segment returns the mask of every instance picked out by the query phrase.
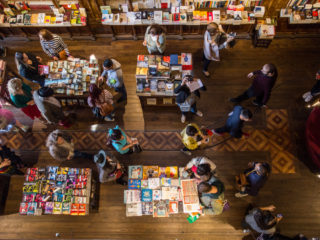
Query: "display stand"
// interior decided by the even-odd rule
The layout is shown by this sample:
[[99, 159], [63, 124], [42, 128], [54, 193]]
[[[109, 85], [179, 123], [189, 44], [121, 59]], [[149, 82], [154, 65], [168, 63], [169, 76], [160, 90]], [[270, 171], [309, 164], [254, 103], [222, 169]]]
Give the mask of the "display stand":
[[140, 94], [137, 93], [137, 97], [138, 96], [141, 103], [142, 108], [149, 107], [157, 106], [162, 107], [178, 107], [175, 102], [175, 97], [173, 96], [155, 96], [157, 95], [152, 96]]

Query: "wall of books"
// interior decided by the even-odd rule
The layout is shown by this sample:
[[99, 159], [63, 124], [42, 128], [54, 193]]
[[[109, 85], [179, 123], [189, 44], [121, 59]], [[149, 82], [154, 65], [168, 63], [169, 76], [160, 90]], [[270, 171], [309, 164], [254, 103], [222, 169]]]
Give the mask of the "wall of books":
[[151, 215], [154, 217], [168, 217], [173, 214], [199, 212], [200, 206], [197, 189], [197, 186], [194, 179], [187, 179], [188, 174], [184, 172], [184, 168], [179, 168], [176, 166], [165, 167], [153, 166], [146, 166], [137, 165], [133, 166], [129, 166], [128, 170], [129, 174], [128, 189], [124, 191], [124, 202], [126, 205], [126, 216], [134, 216]]
[[89, 215], [89, 208], [91, 189], [91, 183], [92, 171], [88, 168], [74, 168], [49, 166], [44, 168], [28, 168], [26, 172], [24, 185], [23, 186], [23, 196], [19, 212], [22, 215], [58, 214], [70, 215]]
[[80, 7], [79, 3], [73, 1], [73, 3], [69, 4], [61, 4], [57, 5], [54, 0], [50, 1], [8, 1], [3, 8], [3, 12], [0, 16], [0, 27], [4, 27], [27, 26], [41, 26], [45, 27], [60, 26], [79, 26], [86, 25], [87, 14], [86, 13], [86, 9]]

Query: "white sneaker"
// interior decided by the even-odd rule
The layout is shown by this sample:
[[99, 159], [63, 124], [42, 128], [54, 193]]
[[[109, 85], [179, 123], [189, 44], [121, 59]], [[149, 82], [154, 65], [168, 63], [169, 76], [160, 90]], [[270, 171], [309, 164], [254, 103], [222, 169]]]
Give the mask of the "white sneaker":
[[106, 117], [105, 116], [104, 121], [115, 121], [115, 119], [113, 118]]
[[203, 71], [203, 73], [206, 77], [210, 77], [210, 73], [207, 71]]
[[201, 111], [197, 111], [196, 114], [197, 116], [202, 117], [203, 117], [203, 113]]
[[181, 117], [181, 122], [184, 123], [185, 123], [186, 119], [186, 117], [187, 116], [183, 115]]
[[191, 156], [191, 152], [190, 151], [186, 151], [182, 149], [180, 151], [185, 154], [189, 156]]
[[235, 192], [235, 197], [239, 198], [244, 197], [249, 195], [245, 193], [243, 194], [239, 192], [237, 192], [236, 194]]
[[307, 93], [303, 94], [303, 99], [304, 97], [305, 102], [308, 102], [312, 100], [313, 96], [312, 97], [311, 92], [305, 92]]
[[222, 134], [218, 133], [213, 129], [211, 129], [211, 130], [213, 134], [218, 136], [222, 136]]

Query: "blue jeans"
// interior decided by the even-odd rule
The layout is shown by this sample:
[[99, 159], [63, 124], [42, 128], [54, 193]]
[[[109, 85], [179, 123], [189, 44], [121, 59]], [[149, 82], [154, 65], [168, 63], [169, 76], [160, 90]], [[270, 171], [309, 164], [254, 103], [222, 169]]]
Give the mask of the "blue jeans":
[[[195, 115], [197, 112], [197, 107], [195, 102], [191, 107], [190, 112], [194, 113]], [[182, 115], [185, 115], [189, 112], [182, 112]]]
[[203, 71], [208, 71], [209, 64], [211, 63], [211, 60], [206, 59], [205, 55], [203, 55]]
[[74, 150], [74, 154], [73, 158], [82, 158], [86, 159], [93, 160], [93, 156], [95, 155], [91, 154], [88, 153], [84, 152], [83, 152], [76, 150]]
[[126, 89], [124, 83], [121, 87], [115, 88], [116, 93], [117, 92], [120, 92], [122, 95], [118, 101], [116, 102], [119, 102], [127, 100], [127, 94]]

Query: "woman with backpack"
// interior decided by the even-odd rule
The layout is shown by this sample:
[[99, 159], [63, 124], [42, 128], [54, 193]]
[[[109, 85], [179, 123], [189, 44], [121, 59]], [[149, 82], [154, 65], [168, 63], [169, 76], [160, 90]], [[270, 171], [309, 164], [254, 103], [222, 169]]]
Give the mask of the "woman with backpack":
[[174, 93], [177, 94], [176, 101], [176, 102], [180, 109], [182, 114], [181, 118], [181, 122], [185, 124], [187, 112], [191, 112], [195, 114], [200, 117], [202, 117], [203, 113], [197, 109], [196, 103], [197, 101], [200, 97], [200, 93], [199, 89], [205, 91], [206, 87], [204, 86], [192, 92], [188, 86], [193, 80], [193, 77], [190, 75], [186, 75], [183, 79], [181, 84], [174, 89]]
[[240, 191], [235, 194], [237, 198], [248, 196], [248, 195], [252, 196], [256, 196], [261, 188], [262, 188], [267, 180], [269, 175], [271, 171], [270, 165], [268, 163], [262, 162], [263, 163], [257, 162], [249, 162], [248, 167], [244, 172], [237, 176], [236, 177], [236, 181], [237, 189]]

